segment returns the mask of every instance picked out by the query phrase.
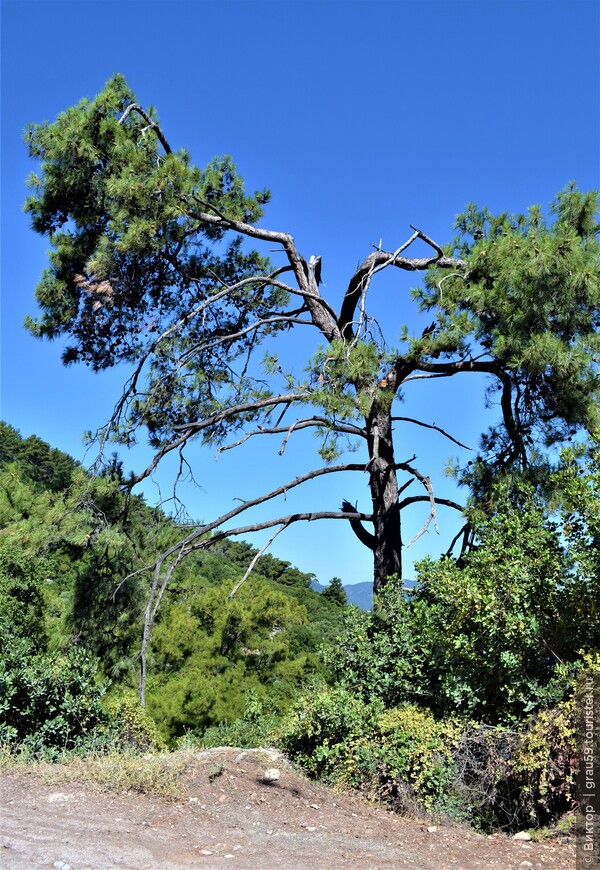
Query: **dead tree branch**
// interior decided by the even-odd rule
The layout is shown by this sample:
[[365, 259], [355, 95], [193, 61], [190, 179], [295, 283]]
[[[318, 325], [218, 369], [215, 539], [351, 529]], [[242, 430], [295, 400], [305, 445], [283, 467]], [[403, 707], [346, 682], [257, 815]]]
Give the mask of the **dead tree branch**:
[[392, 416], [390, 420], [401, 422], [409, 422], [419, 426], [437, 431], [444, 436], [460, 447], [470, 451], [474, 449], [459, 441], [443, 429], [434, 424], [429, 424], [410, 417], [396, 416]]
[[[373, 275], [376, 271], [391, 266], [410, 271], [420, 271], [425, 270], [434, 264], [441, 268], [449, 268], [466, 267], [464, 261], [459, 258], [445, 256], [441, 248], [421, 231], [411, 227], [415, 230], [412, 236], [393, 253], [376, 250], [367, 257], [355, 272], [350, 281], [343, 300], [338, 321], [339, 330], [343, 337], [351, 340], [353, 336], [353, 327], [354, 313], [362, 294], [366, 291]], [[437, 254], [433, 257], [410, 258], [399, 256], [402, 252], [408, 248], [418, 237], [434, 248]]]
[[310, 418], [298, 419], [289, 426], [276, 426], [272, 427], [262, 426], [245, 434], [243, 437], [232, 443], [219, 448], [217, 454], [233, 449], [241, 445], [254, 436], [261, 435], [286, 434], [279, 451], [279, 455], [283, 454], [290, 438], [294, 431], [310, 428], [322, 427], [335, 432], [357, 436], [366, 439], [366, 431], [362, 428], [321, 417], [314, 416]]
[[251, 574], [258, 560], [269, 547], [275, 539], [288, 525], [284, 524], [277, 529], [275, 533], [271, 536], [267, 542], [255, 555], [251, 561], [247, 570], [241, 579], [235, 585], [228, 597], [229, 600], [232, 600], [239, 589], [246, 580]]

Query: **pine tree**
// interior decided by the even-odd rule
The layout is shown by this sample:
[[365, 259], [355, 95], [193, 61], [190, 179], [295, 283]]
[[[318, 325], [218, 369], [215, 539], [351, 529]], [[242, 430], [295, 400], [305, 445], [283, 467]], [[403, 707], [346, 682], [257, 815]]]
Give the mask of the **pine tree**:
[[328, 586], [322, 591], [322, 596], [328, 600], [333, 602], [338, 605], [343, 606], [347, 605], [347, 595], [342, 583], [342, 580], [338, 577], [333, 577]]
[[[596, 195], [569, 187], [559, 194], [546, 220], [537, 206], [526, 215], [493, 215], [472, 205], [456, 220], [460, 236], [444, 249], [418, 228], [391, 252], [377, 246], [349, 277], [338, 312], [323, 295], [321, 256], [303, 257], [289, 233], [260, 228], [259, 220], [270, 195], [265, 190], [248, 196], [229, 156], [212, 161], [204, 170], [194, 167], [186, 151], [173, 151], [153, 110], [142, 109], [120, 75], [113, 78], [99, 96], [66, 111], [52, 124], [33, 125], [28, 132], [30, 154], [42, 163], [27, 204], [34, 230], [48, 237], [54, 250], [36, 293], [43, 315], [27, 324], [37, 337], [68, 336], [64, 363], [81, 361], [99, 371], [124, 360], [134, 366], [109, 427], [99, 434], [131, 444], [145, 428], [156, 456], [138, 479], [150, 474], [165, 455], [198, 439], [221, 450], [239, 446], [254, 436], [281, 435], [281, 452], [294, 432], [309, 428], [321, 435], [319, 454], [325, 463], [204, 523], [155, 562], [157, 599], [176, 564], [189, 552], [210, 546], [226, 537], [276, 527], [275, 535], [294, 522], [328, 518], [348, 521], [362, 543], [373, 551], [375, 592], [393, 575], [402, 576], [403, 514], [415, 504], [429, 504], [428, 529], [439, 505], [461, 511], [461, 504], [436, 497], [428, 471], [396, 455], [394, 439], [400, 426], [424, 426], [457, 443], [442, 426], [397, 414], [405, 384], [418, 379], [484, 374], [498, 400], [502, 419], [483, 436], [477, 458], [459, 474], [483, 498], [498, 474], [542, 475], [549, 449], [557, 449], [573, 432], [592, 433], [598, 429], [599, 288]], [[318, 476], [358, 470], [368, 476], [372, 507], [366, 514], [345, 502], [341, 509], [312, 510], [255, 522], [245, 520], [246, 511]], [[432, 315], [433, 322], [416, 337], [402, 324], [399, 344], [383, 339], [368, 312], [369, 291], [378, 273], [389, 268], [425, 273], [425, 285], [412, 291], [416, 306]], [[317, 332], [321, 345], [302, 378], [283, 368], [276, 351], [277, 337], [301, 324]], [[243, 239], [283, 254], [286, 264], [274, 269], [264, 255], [241, 244]], [[361, 462], [339, 461], [342, 452], [358, 445], [365, 451]], [[429, 247], [430, 256], [409, 257], [406, 250], [418, 240]], [[405, 494], [406, 487], [416, 480], [421, 492]], [[270, 340], [260, 369], [260, 344]], [[462, 542], [469, 544], [469, 524], [464, 525]]]

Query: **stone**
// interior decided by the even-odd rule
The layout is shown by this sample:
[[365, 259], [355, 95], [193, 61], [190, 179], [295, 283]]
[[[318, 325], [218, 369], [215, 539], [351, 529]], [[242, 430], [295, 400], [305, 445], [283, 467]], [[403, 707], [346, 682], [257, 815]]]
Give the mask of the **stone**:
[[275, 768], [269, 768], [264, 771], [262, 778], [263, 783], [273, 783], [279, 781], [280, 775], [280, 771]]
[[531, 835], [525, 831], [521, 831], [512, 836], [511, 840], [524, 841], [531, 841], [532, 839]]

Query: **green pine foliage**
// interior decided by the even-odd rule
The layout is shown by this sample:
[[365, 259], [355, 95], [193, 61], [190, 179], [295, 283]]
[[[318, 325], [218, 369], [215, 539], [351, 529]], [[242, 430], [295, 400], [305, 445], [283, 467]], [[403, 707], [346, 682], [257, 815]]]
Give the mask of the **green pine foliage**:
[[10, 632], [11, 636], [27, 638], [38, 648], [45, 648], [47, 636], [43, 590], [43, 562], [18, 549], [0, 545], [0, 635], [6, 635]]
[[15, 428], [0, 420], [0, 467], [12, 462], [17, 462], [29, 480], [40, 485], [41, 489], [57, 492], [67, 487], [78, 464], [70, 456], [56, 449], [50, 447], [35, 435], [23, 439]]
[[[466, 275], [445, 275], [435, 268], [426, 274], [425, 287], [412, 292], [423, 309], [437, 311], [439, 344], [435, 352], [443, 358], [453, 348], [442, 346], [448, 336], [474, 358], [480, 352], [504, 372], [504, 379], [491, 386], [490, 400], [495, 393], [511, 410], [501, 425], [493, 426], [482, 438], [480, 456], [474, 466], [463, 470], [462, 478], [478, 495], [490, 487], [495, 469], [529, 464], [534, 470], [544, 463], [549, 448], [563, 445], [584, 429], [593, 437], [599, 427], [600, 287], [597, 192], [582, 193], [573, 183], [558, 194], [546, 219], [537, 205], [525, 215], [494, 215], [471, 204], [455, 221], [460, 235], [452, 246], [469, 263]], [[502, 395], [509, 382], [513, 396]], [[417, 342], [413, 353], [423, 353]]]
[[[153, 358], [147, 368], [146, 390], [131, 403], [115, 438], [131, 439], [131, 427], [145, 425], [155, 448], [173, 435], [175, 426], [212, 413], [232, 400], [235, 404], [256, 396], [257, 384], [249, 378], [233, 376], [232, 364], [258, 342], [256, 333], [246, 328], [255, 320], [276, 313], [287, 300], [286, 293], [259, 280], [268, 272], [268, 260], [252, 250], [244, 250], [238, 237], [226, 242], [224, 231], [194, 217], [194, 208], [204, 208], [250, 224], [258, 221], [270, 194], [265, 190], [248, 195], [230, 157], [214, 159], [204, 170], [194, 166], [185, 150], [174, 152], [158, 131], [157, 113], [141, 109], [121, 75], [114, 75], [94, 101], [86, 99], [61, 114], [55, 122], [32, 125], [25, 135], [30, 154], [41, 166], [29, 179], [31, 191], [25, 206], [35, 231], [49, 238], [52, 248], [49, 264], [35, 292], [42, 316], [27, 319], [26, 326], [36, 337], [70, 337], [62, 358], [67, 365], [79, 361], [99, 371], [123, 361], [135, 363]], [[228, 284], [239, 284], [239, 289], [223, 298], [217, 311], [206, 303]], [[216, 425], [203, 434], [208, 441], [220, 441], [224, 427]], [[264, 330], [266, 336], [282, 328], [275, 318]], [[187, 359], [182, 372], [171, 363], [179, 355]], [[237, 337], [221, 341], [229, 333]]]
[[347, 595], [343, 587], [342, 581], [338, 576], [331, 579], [329, 584], [322, 593], [323, 596], [326, 600], [331, 601], [343, 606], [348, 604]]

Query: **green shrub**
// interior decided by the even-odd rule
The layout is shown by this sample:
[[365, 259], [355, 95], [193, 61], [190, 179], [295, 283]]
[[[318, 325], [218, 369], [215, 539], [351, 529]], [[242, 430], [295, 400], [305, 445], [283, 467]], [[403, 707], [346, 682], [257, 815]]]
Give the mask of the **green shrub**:
[[409, 603], [403, 589], [403, 581], [391, 577], [375, 599], [375, 606], [372, 612], [365, 612], [353, 607], [346, 609], [342, 630], [333, 643], [324, 646], [325, 662], [339, 684], [355, 695], [359, 695], [367, 702], [374, 697], [380, 699], [386, 707], [394, 707], [408, 700], [414, 692], [423, 663], [418, 646], [414, 640], [410, 617]]
[[5, 635], [0, 641], [0, 741], [36, 754], [50, 755], [75, 749], [93, 738], [107, 722], [107, 715], [102, 708], [101, 701], [107, 687], [98, 678], [98, 662], [83, 649], [74, 648], [63, 654], [37, 654], [27, 639]]
[[468, 821], [480, 829], [513, 831], [556, 823], [572, 806], [575, 763], [573, 700], [540, 712], [515, 731], [462, 720], [436, 719], [429, 710], [406, 704], [385, 711], [377, 702], [366, 705], [362, 699], [338, 687], [301, 699], [282, 726], [277, 744], [310, 774], [332, 784], [359, 789], [368, 796], [383, 801], [403, 814], [441, 814], [458, 821]]
[[452, 722], [437, 722], [430, 711], [407, 705], [386, 711], [378, 717], [372, 733], [364, 737], [353, 746], [347, 764], [347, 771], [353, 781], [373, 797], [384, 800], [401, 812], [432, 812], [443, 811], [455, 816], [460, 815], [454, 799], [453, 785], [455, 778], [453, 749], [461, 728]]
[[115, 749], [120, 749], [144, 752], [164, 750], [166, 747], [156, 724], [142, 707], [137, 693], [132, 690], [122, 690], [117, 694], [113, 695], [104, 702], [104, 708], [108, 716], [107, 729], [107, 739]]
[[377, 713], [382, 707], [366, 704], [358, 697], [339, 687], [334, 687], [300, 699], [284, 722], [278, 738], [279, 745], [300, 765], [311, 775], [333, 782], [345, 779], [345, 766], [348, 760], [348, 753], [357, 741], [372, 733]]
[[456, 724], [436, 722], [431, 713], [408, 705], [385, 711], [379, 703], [367, 704], [360, 698], [338, 687], [302, 699], [284, 725], [279, 738], [279, 745], [310, 774], [339, 785], [361, 789], [371, 797], [387, 801], [400, 811], [418, 811], [449, 810], [454, 772], [453, 747], [460, 731]]

